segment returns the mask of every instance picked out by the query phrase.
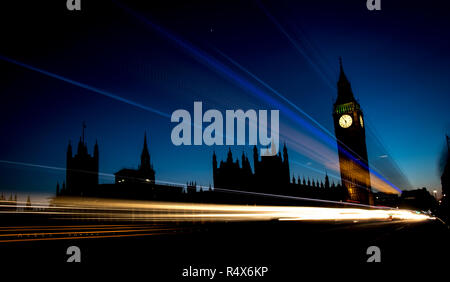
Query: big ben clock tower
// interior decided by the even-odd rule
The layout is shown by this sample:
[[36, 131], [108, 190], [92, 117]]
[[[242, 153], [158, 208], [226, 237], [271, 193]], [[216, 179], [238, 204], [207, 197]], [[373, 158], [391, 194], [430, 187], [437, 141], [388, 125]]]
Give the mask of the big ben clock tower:
[[366, 143], [365, 139], [364, 116], [359, 104], [354, 97], [350, 84], [344, 72], [342, 64], [342, 60], [340, 57], [340, 72], [339, 79], [337, 83], [338, 95], [333, 107], [333, 115], [335, 134], [338, 141], [338, 149], [341, 179], [342, 185], [347, 188], [350, 200], [366, 204], [373, 204], [368, 163]]

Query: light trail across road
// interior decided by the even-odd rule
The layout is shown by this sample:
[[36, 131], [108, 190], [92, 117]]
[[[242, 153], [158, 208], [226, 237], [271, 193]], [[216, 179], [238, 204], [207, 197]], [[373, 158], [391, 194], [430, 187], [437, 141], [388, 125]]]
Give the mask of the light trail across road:
[[7, 201], [0, 202], [0, 214], [44, 215], [66, 219], [85, 219], [133, 221], [231, 221], [286, 220], [390, 220], [394, 219], [421, 220], [431, 219], [430, 216], [415, 211], [380, 207], [367, 208], [352, 206], [340, 208], [330, 207], [296, 206], [284, 206], [215, 204], [176, 202], [117, 200], [93, 198], [82, 198], [66, 197], [55, 199], [48, 205], [38, 203], [27, 206], [24, 202], [12, 205]]

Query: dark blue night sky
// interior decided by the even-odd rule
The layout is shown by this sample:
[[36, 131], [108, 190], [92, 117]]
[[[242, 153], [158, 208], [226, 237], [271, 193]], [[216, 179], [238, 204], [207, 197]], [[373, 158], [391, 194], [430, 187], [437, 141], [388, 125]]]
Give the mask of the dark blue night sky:
[[[338, 76], [338, 57], [342, 55], [345, 71], [366, 116], [369, 162], [389, 180], [404, 189], [424, 186], [430, 189], [440, 189], [438, 162], [444, 146], [445, 136], [450, 130], [450, 86], [449, 82], [450, 72], [450, 15], [442, 0], [432, 5], [423, 1], [382, 1], [382, 11], [367, 11], [365, 0], [343, 1], [316, 0], [302, 1], [151, 1], [146, 5], [138, 2], [82, 1], [82, 12], [67, 12], [64, 1], [59, 4], [38, 1], [2, 6], [0, 19], [2, 39], [0, 46], [0, 91], [2, 98], [0, 152], [0, 186], [2, 191], [53, 192], [57, 181], [62, 182], [66, 172], [54, 168], [65, 168], [65, 155], [68, 142], [77, 143], [81, 134], [81, 123], [87, 121], [86, 136], [90, 153], [97, 139], [100, 149], [100, 172], [111, 174], [124, 167], [137, 167], [145, 131], [149, 138], [149, 149], [156, 172], [156, 179], [182, 183], [194, 181], [207, 186], [212, 182], [211, 156], [214, 149], [219, 159], [225, 159], [228, 146], [173, 146], [169, 135], [174, 126], [169, 117], [175, 109], [193, 110], [193, 101], [202, 101], [204, 110], [214, 108], [223, 112], [227, 109], [279, 109], [278, 105], [252, 91], [237, 78], [242, 78], [286, 107], [294, 110], [260, 82], [265, 83], [303, 110], [330, 132], [334, 132], [331, 112], [336, 93], [336, 83]], [[280, 142], [287, 141], [292, 172], [296, 175], [322, 178], [327, 165], [302, 153], [294, 143], [298, 136], [306, 136], [333, 153], [337, 149], [310, 133], [281, 109], [280, 114]], [[234, 157], [251, 152], [251, 146], [232, 146]], [[104, 176], [99, 180], [103, 183], [112, 183], [113, 177]], [[259, 81], [231, 62], [229, 58], [257, 77]], [[328, 162], [337, 162], [337, 154], [330, 154]], [[100, 89], [104, 94], [82, 86]], [[27, 166], [16, 162], [49, 167]], [[111, 94], [127, 100], [114, 99]]]

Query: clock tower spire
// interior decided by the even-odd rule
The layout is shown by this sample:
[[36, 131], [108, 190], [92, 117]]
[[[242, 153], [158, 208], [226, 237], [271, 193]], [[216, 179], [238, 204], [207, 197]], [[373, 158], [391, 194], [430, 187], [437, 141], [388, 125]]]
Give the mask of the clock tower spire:
[[351, 85], [345, 74], [343, 67], [342, 59], [343, 58], [339, 57], [339, 61], [340, 69], [339, 79], [337, 83], [338, 94], [337, 98], [336, 103], [341, 103], [356, 102], [351, 87]]
[[338, 144], [338, 149], [341, 179], [342, 185], [346, 187], [348, 191], [349, 200], [355, 201], [366, 204], [373, 204], [371, 188], [366, 144], [363, 112], [359, 104], [354, 97], [350, 82], [346, 76], [343, 69], [342, 58], [339, 58], [340, 70], [339, 79], [337, 83], [337, 98], [333, 107], [333, 116], [335, 132]]

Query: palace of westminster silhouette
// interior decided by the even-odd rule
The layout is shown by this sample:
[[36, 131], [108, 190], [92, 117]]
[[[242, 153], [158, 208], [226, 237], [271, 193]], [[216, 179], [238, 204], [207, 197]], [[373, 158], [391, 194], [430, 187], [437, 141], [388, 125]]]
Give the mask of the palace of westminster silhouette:
[[[76, 154], [72, 154], [72, 145], [68, 144], [67, 157], [66, 179], [61, 188], [57, 183], [57, 196], [78, 196], [124, 198], [154, 200], [236, 202], [251, 204], [258, 203], [268, 203], [270, 197], [256, 197], [255, 194], [264, 195], [269, 194], [355, 202], [366, 204], [373, 204], [373, 195], [371, 190], [365, 138], [364, 117], [360, 106], [353, 94], [350, 83], [345, 75], [340, 58], [340, 73], [337, 85], [338, 93], [333, 109], [333, 116], [336, 139], [338, 140], [338, 149], [341, 179], [341, 184], [330, 183], [328, 175], [321, 181], [291, 177], [287, 147], [285, 143], [282, 152], [272, 156], [259, 156], [256, 145], [253, 150], [253, 170], [247, 156], [243, 153], [240, 165], [238, 159], [234, 160], [230, 149], [225, 161], [218, 163], [215, 151], [212, 156], [213, 186], [199, 191], [195, 183], [191, 182], [184, 186], [160, 184], [155, 181], [155, 171], [151, 163], [147, 142], [147, 138], [145, 134], [140, 163], [137, 169], [123, 169], [115, 173], [115, 184], [99, 184], [98, 180], [99, 172], [99, 152], [98, 143], [94, 145], [93, 155], [89, 155], [84, 136], [84, 123], [82, 136], [79, 141]], [[229, 191], [242, 191], [254, 193], [233, 194]]]

